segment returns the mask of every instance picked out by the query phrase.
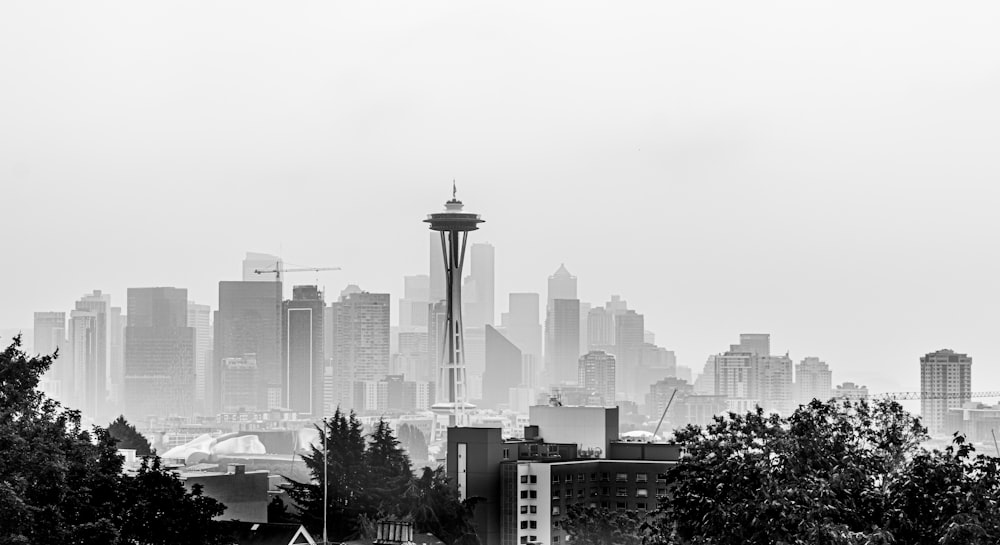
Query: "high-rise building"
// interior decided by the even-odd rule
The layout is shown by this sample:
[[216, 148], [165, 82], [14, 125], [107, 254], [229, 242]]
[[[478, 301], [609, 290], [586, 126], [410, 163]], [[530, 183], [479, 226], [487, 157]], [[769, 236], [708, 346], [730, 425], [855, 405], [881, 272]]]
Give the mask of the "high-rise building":
[[334, 358], [335, 374], [337, 381], [335, 388], [335, 401], [343, 410], [350, 408], [360, 411], [367, 410], [361, 400], [355, 400], [355, 382], [369, 382], [376, 383], [388, 374], [390, 355], [390, 295], [385, 294], [351, 291], [333, 304]]
[[113, 409], [112, 414], [121, 414], [124, 401], [125, 351], [125, 329], [127, 325], [126, 317], [122, 313], [122, 307], [111, 307], [108, 320], [109, 352], [108, 396], [109, 400], [109, 406]]
[[257, 270], [266, 271], [282, 270], [283, 264], [280, 257], [268, 254], [247, 252], [242, 264], [242, 280], [245, 282], [268, 282], [281, 281], [276, 273], [256, 273]]
[[430, 283], [428, 275], [404, 276], [404, 297], [399, 300], [399, 326], [401, 332], [410, 332], [420, 329], [426, 331], [427, 323], [427, 306], [430, 301]]
[[596, 393], [604, 406], [616, 406], [616, 361], [613, 355], [600, 351], [591, 351], [579, 358], [578, 369], [578, 386], [590, 392]]
[[642, 357], [642, 353], [645, 343], [645, 331], [644, 316], [632, 310], [628, 310], [615, 316], [615, 348], [614, 352], [617, 357], [618, 369], [617, 373], [619, 383], [625, 386], [630, 393], [635, 393], [635, 388], [640, 386], [642, 390], [648, 389], [648, 384], [637, 384], [636, 376]]
[[521, 351], [523, 355], [532, 357], [534, 362], [541, 365], [543, 350], [543, 328], [539, 318], [540, 314], [540, 298], [538, 293], [511, 293], [508, 297], [508, 312], [502, 314], [501, 321], [503, 335], [516, 345]]
[[587, 324], [588, 330], [588, 349], [615, 352], [615, 323], [614, 319], [615, 315], [609, 310], [603, 307], [596, 307], [589, 311]]
[[814, 357], [806, 357], [795, 367], [795, 399], [798, 404], [807, 404], [813, 400], [828, 401], [832, 396], [832, 373], [827, 364]]
[[496, 408], [500, 405], [509, 402], [509, 389], [518, 387], [521, 383], [522, 359], [522, 352], [517, 346], [496, 329], [488, 325], [485, 328], [485, 370], [483, 378], [483, 388], [482, 405], [487, 408]]
[[729, 352], [711, 357], [714, 374], [715, 395], [724, 396], [729, 404], [729, 409], [735, 412], [744, 412], [754, 409], [759, 403], [757, 396], [757, 361], [757, 354], [742, 352]]
[[845, 382], [835, 387], [834, 397], [838, 399], [855, 401], [868, 400], [869, 396], [868, 388], [863, 385], [858, 385], [852, 382]]
[[579, 299], [553, 299], [550, 304], [549, 311], [547, 315], [545, 356], [546, 360], [546, 373], [550, 378], [551, 384], [573, 383], [578, 379], [579, 333]]
[[465, 327], [470, 328], [481, 328], [485, 325], [494, 325], [495, 319], [495, 254], [494, 247], [487, 243], [474, 243], [470, 249], [470, 274], [466, 279], [467, 283], [463, 295], [463, 315]]
[[219, 376], [220, 404], [219, 411], [225, 413], [254, 410], [258, 405], [259, 392], [257, 375], [258, 369], [255, 354], [248, 354], [243, 357], [229, 357], [221, 359]]
[[957, 353], [949, 348], [926, 354], [920, 358], [921, 380], [921, 419], [931, 435], [943, 435], [958, 431], [945, 428], [945, 418], [949, 408], [961, 408], [963, 404], [971, 400], [971, 378], [972, 358], [965, 354]]
[[281, 324], [282, 292], [281, 282], [221, 281], [219, 285], [219, 305], [214, 325], [213, 360], [206, 375], [207, 389], [211, 394], [210, 413], [218, 412], [221, 404], [221, 383], [222, 361], [227, 358], [253, 358], [256, 368], [254, 372], [257, 397], [254, 405], [246, 407], [247, 410], [278, 408], [283, 405], [282, 392]]
[[282, 357], [283, 395], [283, 407], [302, 414], [323, 415], [323, 380], [325, 363], [324, 346], [324, 311], [326, 307], [322, 292], [314, 285], [293, 287], [293, 299], [283, 303]]
[[445, 274], [445, 264], [442, 240], [438, 232], [429, 232], [429, 302], [434, 303], [447, 299], [447, 290]]
[[33, 330], [33, 349], [35, 353], [42, 355], [52, 355], [58, 351], [58, 357], [46, 373], [42, 382], [43, 390], [48, 395], [57, 399], [63, 399], [63, 379], [72, 363], [67, 347], [66, 314], [62, 312], [35, 312]]
[[194, 353], [195, 384], [194, 395], [195, 405], [199, 412], [204, 412], [207, 404], [206, 376], [207, 364], [207, 359], [212, 349], [211, 309], [209, 305], [197, 304], [193, 301], [188, 301], [187, 314], [187, 325], [194, 329], [195, 336]]
[[98, 417], [95, 413], [97, 405], [97, 381], [99, 331], [97, 313], [83, 310], [75, 310], [70, 313], [68, 346], [71, 364], [65, 368], [67, 372], [63, 375], [61, 389], [63, 393], [62, 401], [71, 407], [79, 409], [92, 418]]
[[740, 335], [740, 340], [739, 349], [733, 348], [730, 350], [733, 352], [746, 352], [754, 354], [758, 356], [770, 356], [770, 334], [749, 334], [745, 333]]
[[108, 414], [107, 405], [108, 390], [107, 383], [107, 377], [109, 361], [110, 339], [108, 330], [110, 309], [110, 295], [103, 293], [99, 290], [94, 290], [92, 294], [85, 295], [75, 303], [75, 310], [90, 312], [95, 315], [95, 336], [94, 358], [87, 376], [87, 383], [86, 406], [80, 408], [86, 413], [99, 420], [108, 420], [113, 416]]
[[[406, 380], [430, 382], [435, 381], [436, 373], [429, 350], [428, 340], [429, 336], [426, 331], [417, 331], [415, 332], [400, 332], [399, 337], [399, 345], [397, 357], [399, 361], [398, 366], [401, 373], [405, 376]], [[427, 315], [426, 308], [424, 314]]]
[[140, 421], [149, 416], [190, 415], [193, 411], [195, 377], [194, 360], [195, 330], [187, 325], [187, 289], [168, 287], [128, 288], [127, 293], [127, 325], [125, 334], [125, 413], [130, 420]]
[[766, 356], [756, 356], [756, 383], [758, 404], [766, 411], [773, 412], [786, 416], [792, 413], [793, 405], [793, 362], [787, 355], [781, 356]]
[[555, 273], [549, 277], [548, 281], [547, 302], [549, 308], [555, 299], [577, 299], [577, 278], [569, 273], [564, 264], [561, 264]]

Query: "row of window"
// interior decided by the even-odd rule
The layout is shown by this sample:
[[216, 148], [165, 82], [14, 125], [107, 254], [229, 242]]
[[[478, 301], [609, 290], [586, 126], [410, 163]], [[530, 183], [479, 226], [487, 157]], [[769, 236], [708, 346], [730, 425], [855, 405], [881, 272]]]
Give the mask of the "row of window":
[[[552, 483], [558, 483], [562, 482], [569, 483], [574, 482], [574, 476], [576, 482], [585, 482], [587, 475], [583, 473], [567, 474], [563, 476], [556, 474], [552, 474]], [[610, 482], [611, 478], [611, 474], [607, 472], [598, 473], [594, 472], [590, 474], [590, 482]], [[644, 483], [649, 481], [649, 474], [645, 473], [634, 473], [634, 482], [639, 483]], [[629, 473], [615, 473], [614, 478], [615, 482], [629, 482]], [[666, 483], [667, 478], [665, 473], [658, 473], [656, 479], [658, 483]], [[521, 483], [528, 483], [527, 476], [521, 476]], [[536, 476], [529, 476], [533, 478]], [[536, 482], [532, 480], [529, 482]]]
[[[606, 501], [598, 502], [590, 502], [589, 507], [596, 508], [599, 504], [602, 508], [606, 509], [610, 508], [610, 502]], [[626, 511], [628, 508], [628, 502], [622, 501], [617, 501], [615, 507], [617, 511]], [[648, 506], [647, 502], [637, 502], [634, 504], [636, 510], [647, 510]], [[559, 506], [553, 506], [551, 513], [553, 516], [557, 516], [561, 514], [561, 510]]]
[[[552, 495], [552, 500], [558, 500], [561, 498], [569, 499], [574, 497], [574, 489], [566, 488], [561, 495], [558, 490], [553, 490]], [[609, 496], [611, 492], [610, 487], [592, 487], [589, 491], [589, 496], [596, 497], [601, 495], [605, 496]], [[624, 487], [615, 487], [615, 495], [619, 497], [629, 497], [628, 488]], [[648, 497], [649, 493], [647, 488], [643, 487], [641, 488], [636, 488], [634, 496], [642, 498]], [[580, 488], [575, 491], [576, 498], [584, 498], [588, 494], [585, 488]], [[666, 487], [657, 488], [657, 497], [664, 497], [666, 494]], [[523, 490], [520, 497], [525, 498]]]

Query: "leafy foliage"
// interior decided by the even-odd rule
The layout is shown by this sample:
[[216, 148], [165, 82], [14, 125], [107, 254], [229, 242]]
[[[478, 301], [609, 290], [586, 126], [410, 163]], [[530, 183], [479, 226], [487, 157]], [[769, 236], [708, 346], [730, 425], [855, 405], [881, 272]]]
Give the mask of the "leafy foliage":
[[397, 429], [399, 440], [409, 457], [413, 463], [423, 463], [427, 461], [429, 456], [427, 441], [422, 431], [411, 424], [401, 424]]
[[121, 415], [109, 425], [108, 430], [110, 434], [117, 442], [117, 448], [122, 449], [135, 449], [138, 456], [147, 456], [153, 454], [151, 446], [148, 440], [131, 424], [126, 421], [123, 415]]
[[612, 511], [604, 508], [590, 507], [579, 504], [569, 506], [563, 519], [559, 521], [559, 525], [573, 535], [573, 543], [580, 545], [642, 545], [644, 541], [643, 537], [647, 532], [645, 526], [645, 515], [635, 511]]
[[115, 440], [106, 429], [95, 427], [92, 433], [82, 429], [79, 411], [65, 409], [37, 390], [39, 378], [52, 364], [54, 356], [28, 357], [21, 349], [20, 337], [15, 337], [12, 344], [0, 354], [0, 544], [67, 543], [83, 545], [138, 545], [168, 543], [202, 543], [210, 545], [224, 543], [222, 526], [211, 519], [225, 508], [214, 500], [202, 496], [196, 491], [188, 493], [175, 475], [159, 467], [158, 460], [144, 466], [135, 477], [122, 474], [122, 459], [117, 453]]
[[[309, 482], [290, 481], [289, 495], [300, 509], [300, 521], [318, 535], [322, 534], [323, 520], [324, 460], [326, 464], [328, 533], [333, 541], [342, 541], [370, 533], [374, 522], [386, 517], [414, 521], [417, 530], [432, 532], [448, 544], [478, 544], [472, 521], [473, 502], [461, 503], [443, 471], [425, 468], [421, 477], [415, 478], [410, 469], [410, 460], [386, 422], [379, 421], [369, 437], [363, 436], [361, 424], [354, 413], [346, 414], [338, 409], [319, 431], [322, 439], [303, 458], [313, 477]], [[324, 438], [327, 451], [324, 456]]]

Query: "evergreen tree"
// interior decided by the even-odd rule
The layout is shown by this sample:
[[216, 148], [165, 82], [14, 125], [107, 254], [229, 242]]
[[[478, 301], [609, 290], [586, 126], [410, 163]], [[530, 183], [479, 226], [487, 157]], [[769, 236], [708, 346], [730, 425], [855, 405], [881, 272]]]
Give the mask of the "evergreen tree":
[[138, 456], [147, 456], [153, 453], [149, 441], [131, 424], [126, 421], [123, 415], [121, 415], [109, 425], [108, 430], [110, 434], [117, 442], [117, 448], [122, 449], [135, 449]]
[[411, 464], [424, 464], [428, 459], [428, 446], [424, 434], [416, 427], [410, 424], [402, 424], [398, 426], [397, 431], [400, 443], [407, 453], [411, 461]]
[[363, 500], [365, 512], [372, 515], [385, 514], [399, 514], [399, 500], [413, 478], [409, 459], [394, 436], [388, 423], [380, 419], [371, 436], [364, 455], [365, 481]]

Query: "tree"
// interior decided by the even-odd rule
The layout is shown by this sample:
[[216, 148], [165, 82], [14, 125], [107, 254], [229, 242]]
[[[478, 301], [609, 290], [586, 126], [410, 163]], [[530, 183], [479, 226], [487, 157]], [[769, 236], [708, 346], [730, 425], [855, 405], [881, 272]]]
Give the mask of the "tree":
[[637, 511], [611, 511], [604, 508], [590, 507], [579, 504], [570, 506], [558, 525], [572, 535], [574, 545], [641, 545], [645, 542], [643, 538], [646, 531], [645, 524], [645, 514]]
[[361, 498], [363, 505], [362, 512], [372, 515], [386, 514], [400, 516], [399, 500], [413, 478], [409, 459], [394, 436], [388, 423], [380, 419], [372, 433], [363, 456], [365, 469], [363, 491]]
[[[224, 509], [219, 503], [196, 493], [178, 494], [184, 488], [175, 474], [149, 465], [136, 478], [122, 474], [122, 458], [117, 452], [114, 440], [105, 428], [95, 427], [92, 432], [82, 429], [79, 411], [66, 409], [37, 390], [39, 379], [57, 356], [28, 357], [21, 349], [20, 337], [0, 354], [0, 514], [0, 544], [69, 543], [84, 545], [144, 545], [164, 542], [157, 528], [176, 523], [174, 529], [165, 534], [174, 543], [221, 543], [222, 526], [211, 518]], [[137, 505], [150, 505], [151, 509], [137, 510]], [[172, 520], [178, 516], [184, 517], [183, 521]]]
[[110, 434], [117, 442], [117, 448], [122, 449], [135, 449], [138, 456], [147, 456], [153, 454], [151, 446], [148, 440], [131, 424], [126, 421], [123, 415], [121, 415], [109, 425], [108, 430]]
[[440, 467], [433, 469], [425, 467], [418, 478], [412, 479], [402, 499], [402, 510], [412, 519], [417, 530], [432, 533], [446, 543], [454, 545], [480, 545], [473, 520], [475, 507], [482, 499], [470, 498], [464, 501], [459, 500], [457, 491], [450, 483], [444, 470]]
[[400, 424], [397, 430], [400, 443], [406, 451], [412, 463], [422, 464], [428, 460], [428, 447], [426, 439], [424, 435], [420, 429], [410, 424]]
[[959, 435], [945, 451], [924, 451], [919, 444], [928, 436], [918, 419], [908, 414], [894, 401], [824, 403], [815, 400], [786, 418], [755, 412], [718, 418], [707, 427], [689, 426], [676, 432], [677, 440], [685, 445], [686, 456], [668, 472], [667, 495], [655, 516], [650, 542], [689, 544], [884, 544], [995, 543], [999, 541], [1000, 472], [995, 458], [983, 456], [972, 458], [972, 450]]

